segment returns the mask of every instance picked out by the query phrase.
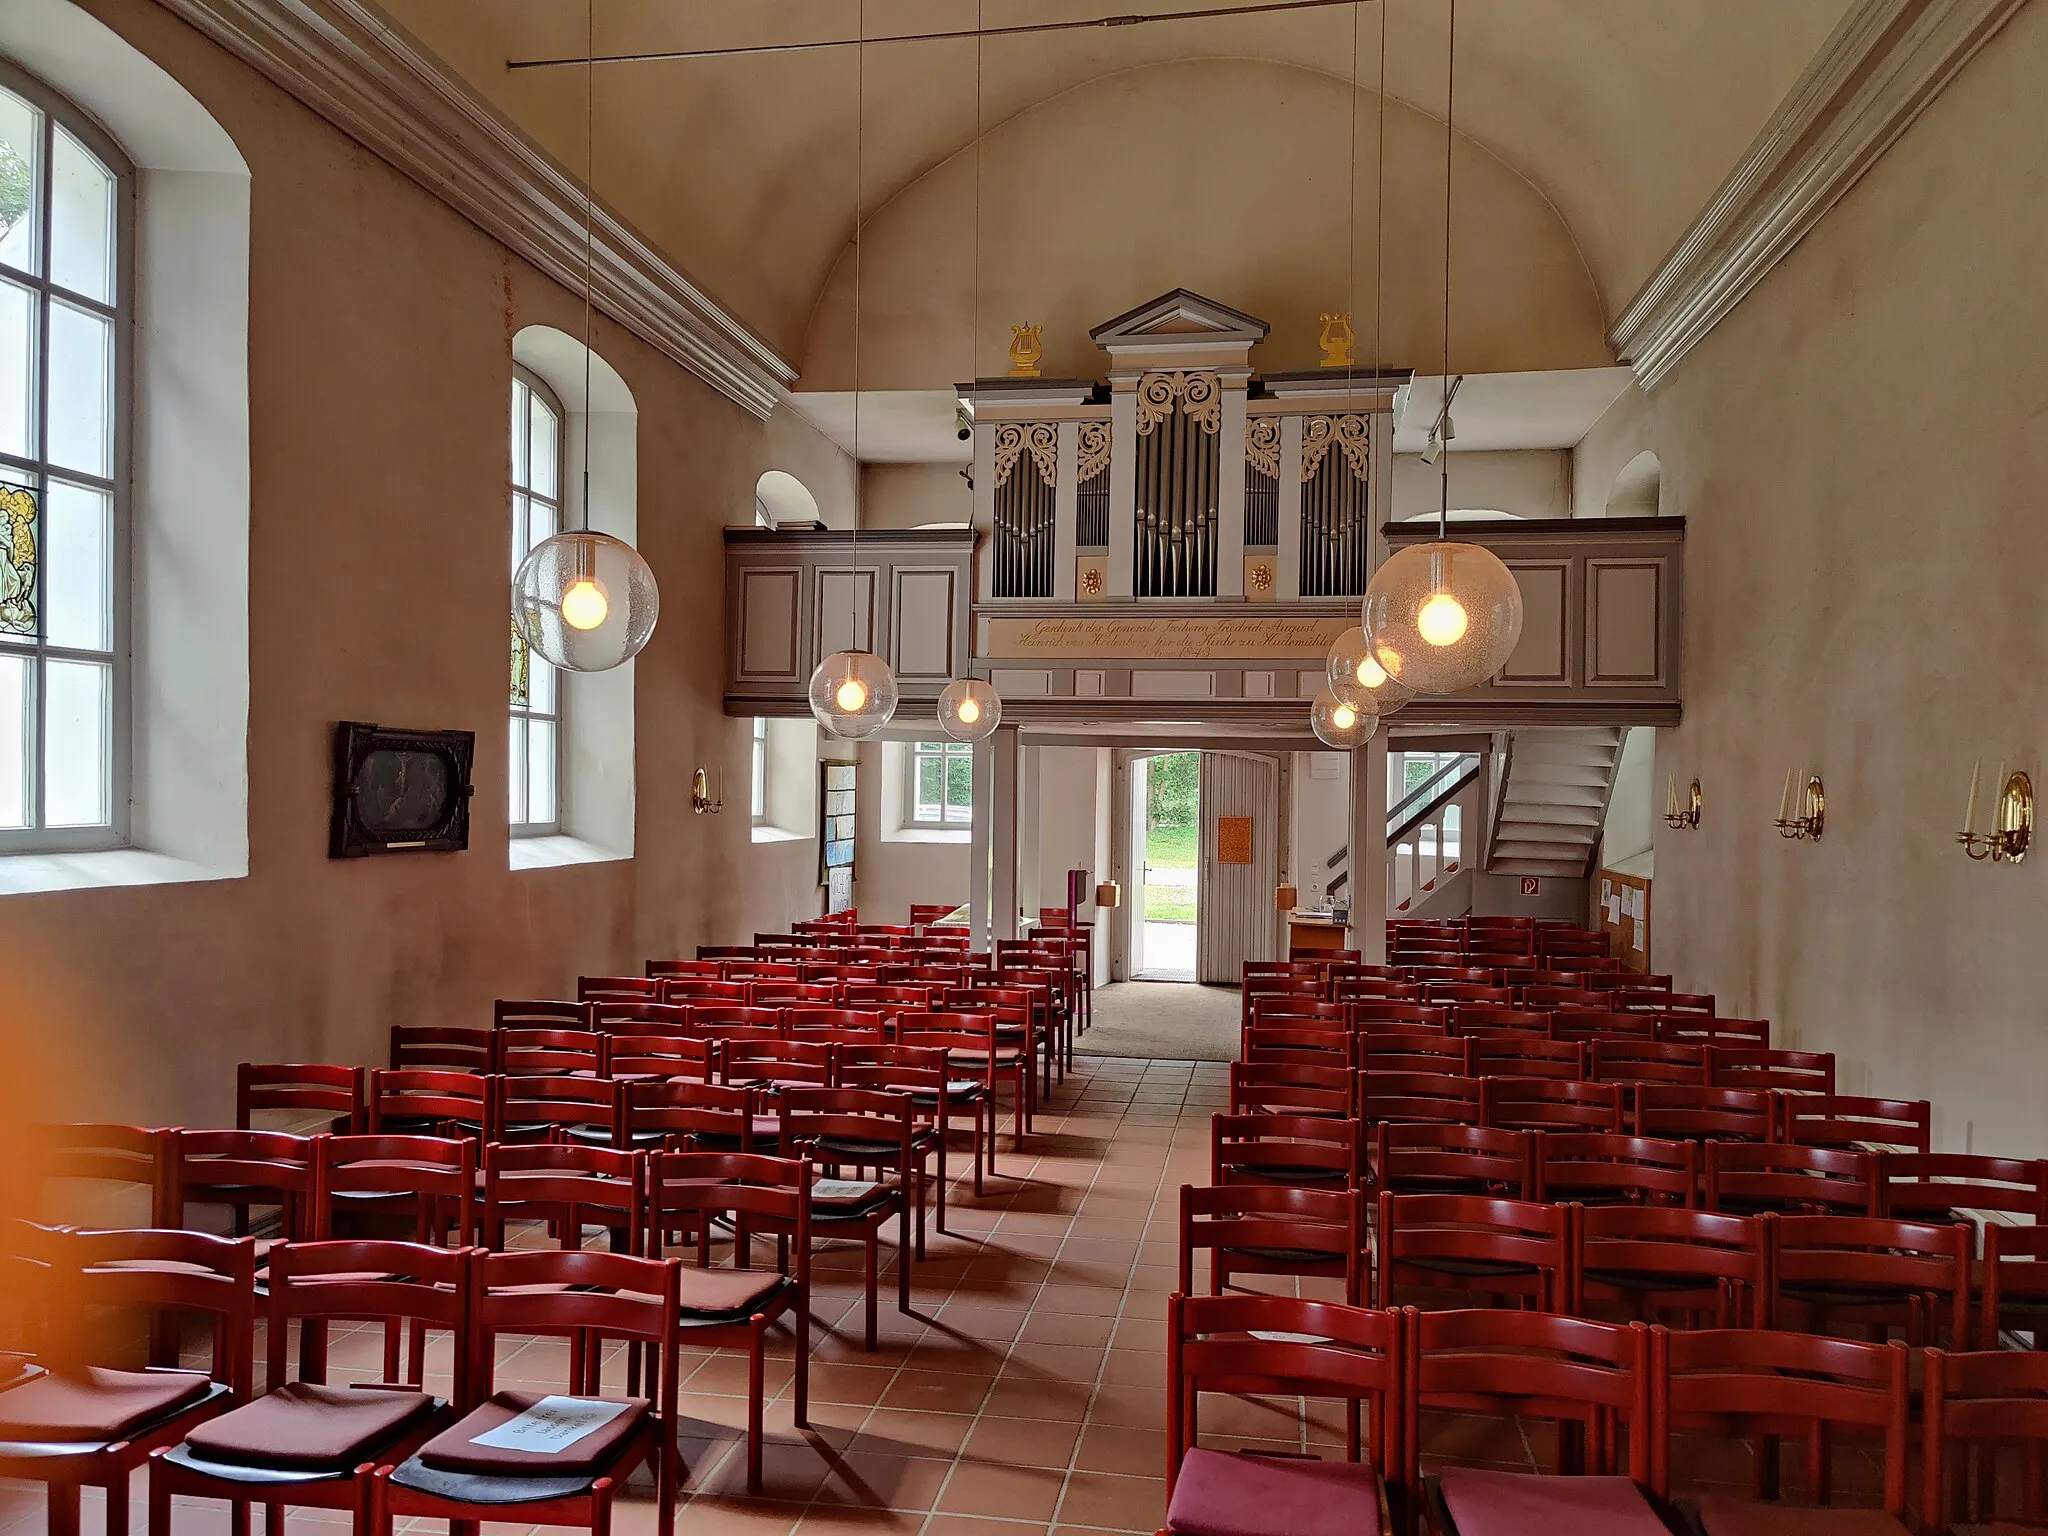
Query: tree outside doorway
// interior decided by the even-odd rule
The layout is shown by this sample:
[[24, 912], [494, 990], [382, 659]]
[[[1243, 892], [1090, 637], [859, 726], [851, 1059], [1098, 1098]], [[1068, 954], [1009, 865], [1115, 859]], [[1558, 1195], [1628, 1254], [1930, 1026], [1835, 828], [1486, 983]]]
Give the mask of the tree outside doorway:
[[1199, 853], [1199, 800], [1200, 754], [1193, 751], [1156, 756], [1150, 760], [1147, 784], [1145, 914], [1148, 922], [1193, 923], [1197, 916], [1197, 861]]

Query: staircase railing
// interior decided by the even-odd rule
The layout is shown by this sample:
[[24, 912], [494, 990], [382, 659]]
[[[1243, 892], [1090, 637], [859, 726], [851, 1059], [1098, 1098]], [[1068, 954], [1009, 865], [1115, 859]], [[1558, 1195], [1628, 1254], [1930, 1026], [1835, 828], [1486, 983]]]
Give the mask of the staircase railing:
[[[1389, 912], [1421, 890], [1433, 887], [1441, 874], [1454, 872], [1466, 863], [1466, 842], [1476, 830], [1477, 801], [1484, 788], [1474, 788], [1483, 779], [1484, 755], [1468, 752], [1451, 758], [1389, 809], [1387, 827]], [[1348, 843], [1333, 851], [1325, 861], [1325, 890], [1334, 900], [1348, 884]]]

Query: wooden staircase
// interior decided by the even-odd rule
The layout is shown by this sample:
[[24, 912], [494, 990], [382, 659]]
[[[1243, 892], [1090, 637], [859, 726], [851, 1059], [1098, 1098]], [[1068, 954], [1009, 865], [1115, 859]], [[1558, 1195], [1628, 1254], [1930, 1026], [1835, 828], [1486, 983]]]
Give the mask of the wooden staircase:
[[1624, 727], [1564, 728], [1528, 727], [1509, 733], [1485, 865], [1490, 874], [1582, 878], [1590, 874], [1622, 748]]

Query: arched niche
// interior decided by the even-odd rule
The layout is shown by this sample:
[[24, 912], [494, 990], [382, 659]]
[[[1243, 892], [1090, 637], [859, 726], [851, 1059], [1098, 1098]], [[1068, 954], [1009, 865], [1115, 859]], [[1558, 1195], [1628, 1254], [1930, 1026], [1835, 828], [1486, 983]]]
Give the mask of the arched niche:
[[1629, 461], [1618, 474], [1610, 490], [1604, 514], [1610, 517], [1656, 517], [1661, 513], [1661, 465], [1656, 453], [1645, 450]]
[[783, 523], [808, 523], [819, 518], [818, 502], [801, 480], [784, 470], [768, 470], [759, 477], [755, 490], [756, 521], [770, 527]]

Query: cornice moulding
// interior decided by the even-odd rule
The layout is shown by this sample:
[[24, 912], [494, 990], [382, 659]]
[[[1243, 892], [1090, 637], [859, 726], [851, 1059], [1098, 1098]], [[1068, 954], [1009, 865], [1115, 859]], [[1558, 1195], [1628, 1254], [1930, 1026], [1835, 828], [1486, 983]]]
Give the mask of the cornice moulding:
[[[581, 292], [585, 273], [585, 202], [582, 186], [436, 58], [363, 0], [160, 0], [161, 4], [435, 195], [495, 239], [566, 287]], [[632, 228], [597, 203], [592, 238], [592, 300], [595, 307], [762, 419], [783, 399], [797, 372], [709, 297]]]
[[1615, 323], [1608, 336], [1617, 356], [1632, 365], [1643, 388], [1652, 388], [1780, 262], [1896, 140], [2026, 0], [1860, 0], [1846, 15], [1694, 225]]

